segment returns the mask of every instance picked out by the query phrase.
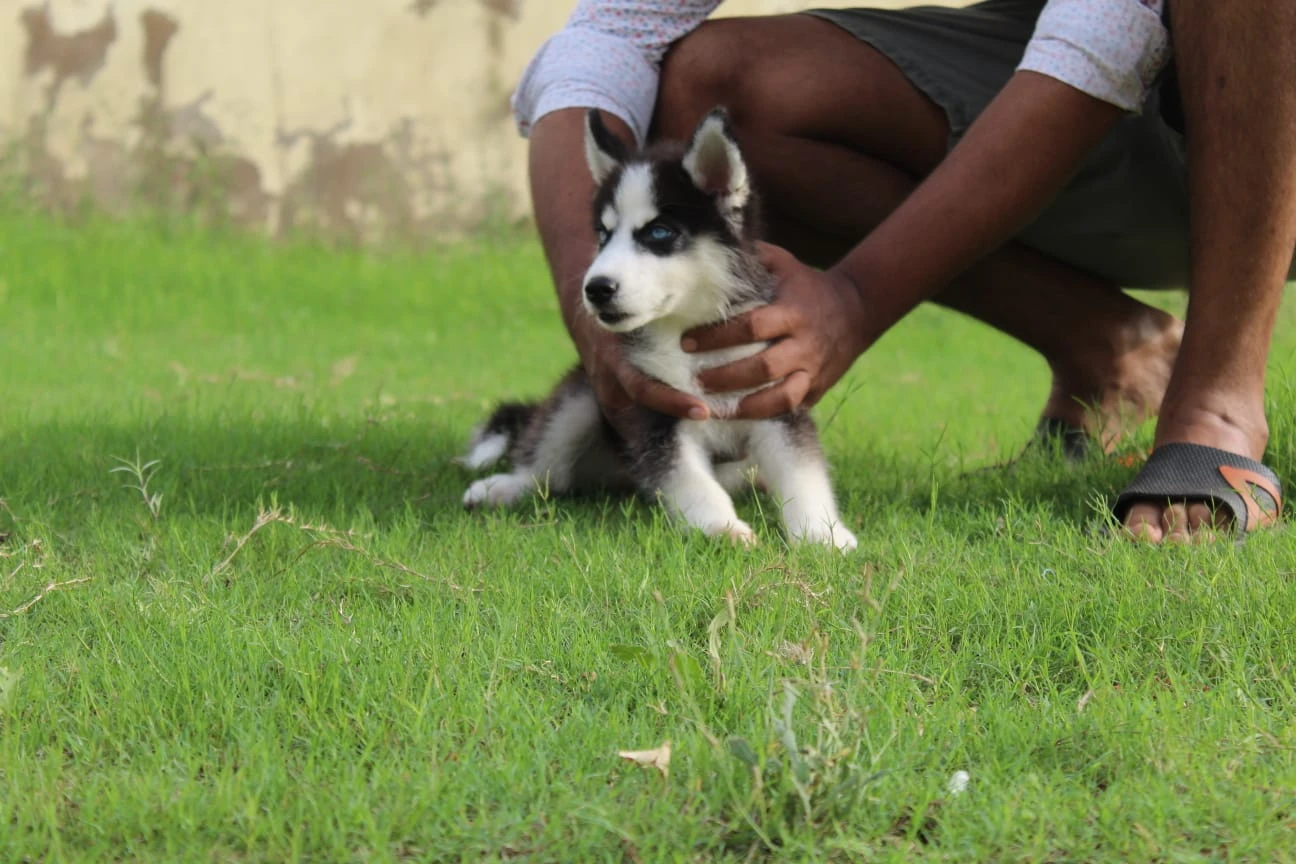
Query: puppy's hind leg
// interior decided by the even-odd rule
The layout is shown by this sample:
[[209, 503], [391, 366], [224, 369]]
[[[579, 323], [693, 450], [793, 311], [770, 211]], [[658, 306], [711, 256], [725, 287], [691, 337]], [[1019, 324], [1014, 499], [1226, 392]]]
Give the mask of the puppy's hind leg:
[[600, 414], [593, 392], [580, 380], [569, 379], [562, 383], [548, 402], [535, 412], [529, 426], [523, 433], [513, 471], [494, 475], [474, 482], [463, 496], [463, 505], [468, 508], [480, 506], [509, 506], [542, 489], [554, 494], [563, 494], [571, 489], [574, 465], [590, 447], [600, 430]]
[[804, 413], [756, 424], [751, 437], [752, 453], [773, 494], [780, 500], [785, 528], [791, 541], [820, 543], [847, 552], [857, 548], [857, 540], [842, 522], [838, 512], [826, 463], [821, 452], [813, 421]]
[[505, 507], [516, 503], [537, 489], [536, 481], [533, 475], [522, 468], [512, 472], [496, 474], [473, 482], [463, 496], [463, 506], [468, 509], [472, 509], [483, 506], [490, 507]]

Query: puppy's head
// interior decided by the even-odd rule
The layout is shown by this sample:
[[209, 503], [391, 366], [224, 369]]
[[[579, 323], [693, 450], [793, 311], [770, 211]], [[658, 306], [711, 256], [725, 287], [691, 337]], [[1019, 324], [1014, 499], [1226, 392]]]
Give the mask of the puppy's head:
[[701, 121], [687, 144], [667, 144], [634, 154], [606, 128], [597, 110], [588, 112], [585, 142], [586, 159], [598, 187], [592, 214], [599, 250], [584, 280], [585, 308], [608, 330], [626, 333], [663, 318], [678, 318], [686, 326], [717, 320], [734, 298], [738, 252], [749, 249], [755, 236], [755, 201], [747, 168], [724, 110], [716, 108]]

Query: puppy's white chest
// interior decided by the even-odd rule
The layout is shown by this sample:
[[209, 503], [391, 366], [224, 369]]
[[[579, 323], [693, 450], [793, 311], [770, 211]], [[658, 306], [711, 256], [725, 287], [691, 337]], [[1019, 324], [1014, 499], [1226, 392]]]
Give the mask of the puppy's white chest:
[[720, 457], [725, 459], [746, 458], [752, 430], [752, 421], [739, 421], [708, 420], [704, 421], [681, 421], [680, 434], [692, 439], [712, 458]]
[[720, 394], [705, 392], [696, 378], [702, 371], [752, 356], [765, 348], [767, 343], [756, 343], [700, 354], [685, 353], [679, 346], [682, 331], [647, 334], [642, 344], [635, 346], [631, 353], [631, 360], [640, 370], [675, 389], [703, 399], [716, 416], [723, 417], [731, 415], [739, 402], [751, 390]]

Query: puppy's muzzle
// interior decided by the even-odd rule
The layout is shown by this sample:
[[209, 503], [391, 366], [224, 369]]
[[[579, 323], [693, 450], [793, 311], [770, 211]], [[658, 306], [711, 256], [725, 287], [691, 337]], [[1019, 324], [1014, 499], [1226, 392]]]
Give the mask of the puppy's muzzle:
[[584, 286], [584, 293], [589, 308], [597, 317], [600, 322], [606, 325], [614, 325], [626, 319], [627, 315], [616, 308], [619, 288], [618, 283], [607, 277], [597, 276], [590, 279]]
[[591, 306], [598, 310], [602, 310], [610, 305], [618, 292], [618, 284], [607, 277], [592, 277], [584, 286], [585, 296]]

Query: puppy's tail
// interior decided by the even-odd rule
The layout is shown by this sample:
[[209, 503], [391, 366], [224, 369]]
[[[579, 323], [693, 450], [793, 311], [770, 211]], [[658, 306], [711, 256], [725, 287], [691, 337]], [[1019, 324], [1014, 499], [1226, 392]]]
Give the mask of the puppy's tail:
[[459, 461], [469, 469], [478, 470], [495, 464], [508, 454], [517, 440], [533, 418], [538, 406], [532, 403], [505, 402], [499, 405], [485, 423], [477, 428], [472, 436], [467, 452]]

